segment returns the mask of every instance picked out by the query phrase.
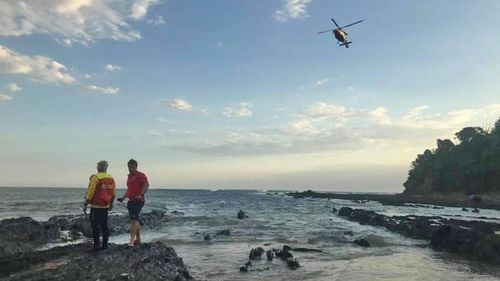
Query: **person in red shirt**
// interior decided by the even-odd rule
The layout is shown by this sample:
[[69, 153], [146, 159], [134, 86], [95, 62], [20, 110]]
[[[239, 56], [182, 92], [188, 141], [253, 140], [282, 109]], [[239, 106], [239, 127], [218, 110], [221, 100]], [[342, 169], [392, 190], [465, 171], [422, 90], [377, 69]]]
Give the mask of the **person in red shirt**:
[[140, 232], [139, 214], [145, 202], [145, 194], [149, 187], [148, 179], [144, 173], [137, 171], [138, 164], [136, 160], [132, 159], [128, 162], [129, 175], [127, 181], [127, 190], [126, 194], [122, 197], [117, 200], [123, 202], [128, 197], [127, 208], [129, 212], [130, 222], [130, 233], [131, 237], [128, 245], [132, 247], [141, 243]]

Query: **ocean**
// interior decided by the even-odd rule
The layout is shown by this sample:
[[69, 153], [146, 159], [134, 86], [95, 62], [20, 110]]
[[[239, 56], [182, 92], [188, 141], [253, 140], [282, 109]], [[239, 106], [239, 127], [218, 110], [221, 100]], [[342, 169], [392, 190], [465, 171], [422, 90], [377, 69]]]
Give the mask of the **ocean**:
[[[468, 220], [484, 220], [500, 223], [500, 211], [482, 209], [480, 213], [464, 212], [459, 208], [447, 207], [440, 209], [400, 206], [385, 206], [373, 201], [363, 204], [353, 202], [349, 200], [306, 199], [294, 199], [279, 191], [237, 190], [188, 190], [150, 189], [144, 211], [159, 210], [167, 212], [180, 211], [184, 215], [173, 215], [171, 222], [154, 230], [142, 230], [143, 241], [161, 240], [172, 246], [183, 260], [192, 275], [198, 280], [454, 280], [500, 280], [500, 269], [487, 265], [463, 259], [452, 254], [432, 251], [423, 240], [413, 240], [377, 227], [363, 225], [340, 218], [332, 210], [333, 206], [338, 209], [344, 206], [367, 209], [389, 215], [429, 215]], [[0, 219], [27, 216], [42, 221], [56, 215], [80, 214], [85, 189], [43, 188], [0, 188]], [[301, 266], [296, 270], [291, 270], [279, 259], [271, 261], [265, 260], [253, 261], [248, 273], [240, 273], [238, 269], [247, 262], [250, 250], [259, 246], [267, 249], [280, 248], [284, 245], [321, 250], [323, 252], [293, 252]], [[209, 241], [204, 241], [203, 236], [227, 229], [231, 231], [231, 236], [218, 236]], [[127, 243], [128, 233], [110, 237], [111, 243]], [[352, 243], [355, 238], [365, 238], [371, 243], [371, 247], [363, 248]], [[125, 207], [116, 201], [113, 213], [126, 213]], [[245, 220], [236, 219], [238, 210], [244, 210], [250, 217]], [[119, 190], [118, 195], [124, 194], [124, 190]], [[351, 230], [353, 235], [345, 234]]]

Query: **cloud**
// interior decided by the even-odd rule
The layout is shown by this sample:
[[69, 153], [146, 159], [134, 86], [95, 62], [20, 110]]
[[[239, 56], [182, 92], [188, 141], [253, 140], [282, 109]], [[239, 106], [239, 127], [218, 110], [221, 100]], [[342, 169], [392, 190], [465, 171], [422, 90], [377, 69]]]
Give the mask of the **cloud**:
[[107, 64], [105, 67], [106, 70], [110, 72], [122, 70], [123, 69], [119, 66], [115, 65]]
[[222, 42], [218, 42], [216, 46], [217, 46], [218, 49], [223, 50], [225, 49], [225, 47], [223, 43]]
[[99, 93], [111, 95], [118, 94], [120, 90], [119, 88], [105, 87], [99, 87], [94, 85], [90, 85], [86, 88], [89, 90], [95, 92], [99, 92]]
[[11, 84], [7, 84], [9, 85], [7, 86], [10, 92], [17, 92], [22, 90], [22, 88], [15, 83], [9, 83]]
[[283, 22], [288, 20], [289, 19], [298, 19], [310, 17], [309, 16], [307, 12], [307, 5], [313, 0], [286, 0], [283, 8], [280, 10], [275, 11], [274, 15], [273, 15], [276, 20], [281, 21]]
[[0, 94], [0, 102], [4, 102], [9, 101], [13, 99], [13, 97], [8, 95]]
[[159, 3], [159, 0], [136, 0], [132, 5], [132, 12], [130, 16], [132, 19], [136, 20], [140, 20], [144, 18], [147, 14], [149, 6], [153, 6]]
[[238, 108], [226, 107], [222, 113], [225, 116], [230, 118], [235, 117], [237, 118], [248, 117], [252, 115], [252, 111], [250, 110], [252, 106], [251, 104], [247, 103], [240, 103]]
[[157, 26], [166, 24], [166, 22], [161, 15], [158, 15], [153, 18], [154, 19], [149, 19], [147, 22], [150, 24], [155, 25]]
[[49, 82], [61, 82], [69, 84], [76, 82], [76, 80], [68, 71], [64, 65], [48, 57], [42, 56], [32, 56], [32, 57], [19, 54], [5, 47], [0, 45], [0, 73], [13, 74], [20, 74], [30, 76], [34, 81]]
[[269, 128], [251, 130], [246, 132], [227, 133], [223, 131], [214, 132], [204, 137], [207, 141], [200, 143], [190, 143], [174, 147], [179, 149], [203, 155], [222, 156], [249, 156], [275, 154], [287, 154], [291, 155], [342, 151], [359, 152], [381, 149], [385, 151], [401, 153], [408, 152], [411, 159], [417, 151], [427, 148], [431, 148], [437, 138], [453, 138], [454, 134], [462, 128], [468, 126], [489, 126], [500, 117], [500, 104], [493, 104], [478, 108], [460, 109], [438, 114], [431, 114], [427, 113], [430, 107], [426, 105], [408, 109], [402, 116], [394, 116], [386, 107], [379, 107], [372, 109], [351, 108], [334, 104], [322, 103], [316, 103], [308, 106], [286, 124]]
[[156, 0], [104, 0], [100, 1], [94, 0], [26, 0], [22, 1], [16, 0], [1, 0], [0, 5], [0, 36], [24, 36], [36, 34], [43, 34], [51, 36], [64, 45], [70, 46], [74, 43], [86, 45], [92, 44], [97, 40], [105, 39], [133, 41], [141, 38], [141, 34], [130, 26], [129, 20], [143, 20], [149, 9], [160, 2]]
[[324, 79], [316, 81], [313, 85], [313, 87], [318, 87], [324, 84], [329, 82], [331, 80], [328, 78], [324, 78]]
[[307, 110], [303, 111], [301, 115], [305, 117], [314, 119], [319, 118], [344, 118], [356, 115], [361, 112], [359, 110], [346, 108], [346, 107], [333, 104], [329, 104], [324, 102], [320, 102], [315, 104], [308, 106]]
[[178, 99], [176, 99], [169, 103], [169, 104], [171, 107], [182, 111], [191, 111], [193, 110], [193, 106], [188, 102], [184, 100]]

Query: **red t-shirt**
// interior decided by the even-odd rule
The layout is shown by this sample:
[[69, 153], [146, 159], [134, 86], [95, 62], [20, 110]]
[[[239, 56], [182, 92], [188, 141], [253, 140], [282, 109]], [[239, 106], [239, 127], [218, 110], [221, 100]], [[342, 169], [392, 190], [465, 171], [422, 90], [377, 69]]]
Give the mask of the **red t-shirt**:
[[[127, 184], [127, 191], [126, 195], [129, 199], [130, 200], [134, 199], [134, 200], [138, 200], [144, 202], [144, 196], [140, 193], [142, 193], [144, 185], [149, 182], [146, 176], [146, 175], [138, 171], [135, 171], [137, 172], [128, 175]], [[140, 198], [142, 199], [135, 199], [135, 197], [141, 194]]]

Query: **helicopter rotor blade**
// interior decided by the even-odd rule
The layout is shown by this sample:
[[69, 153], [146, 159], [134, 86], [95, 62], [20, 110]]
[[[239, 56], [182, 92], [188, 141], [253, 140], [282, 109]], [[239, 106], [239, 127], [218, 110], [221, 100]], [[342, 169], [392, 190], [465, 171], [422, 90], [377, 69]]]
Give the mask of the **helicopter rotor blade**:
[[333, 29], [329, 29], [331, 30], [328, 30], [317, 32], [317, 34], [326, 33], [327, 32], [331, 32], [335, 30]]
[[361, 20], [356, 22], [355, 22], [351, 24], [341, 27], [341, 28], [345, 28], [362, 22], [365, 20]]
[[338, 27], [336, 28], [340, 28], [338, 24], [337, 24], [333, 18], [330, 19], [334, 22], [333, 23]]

